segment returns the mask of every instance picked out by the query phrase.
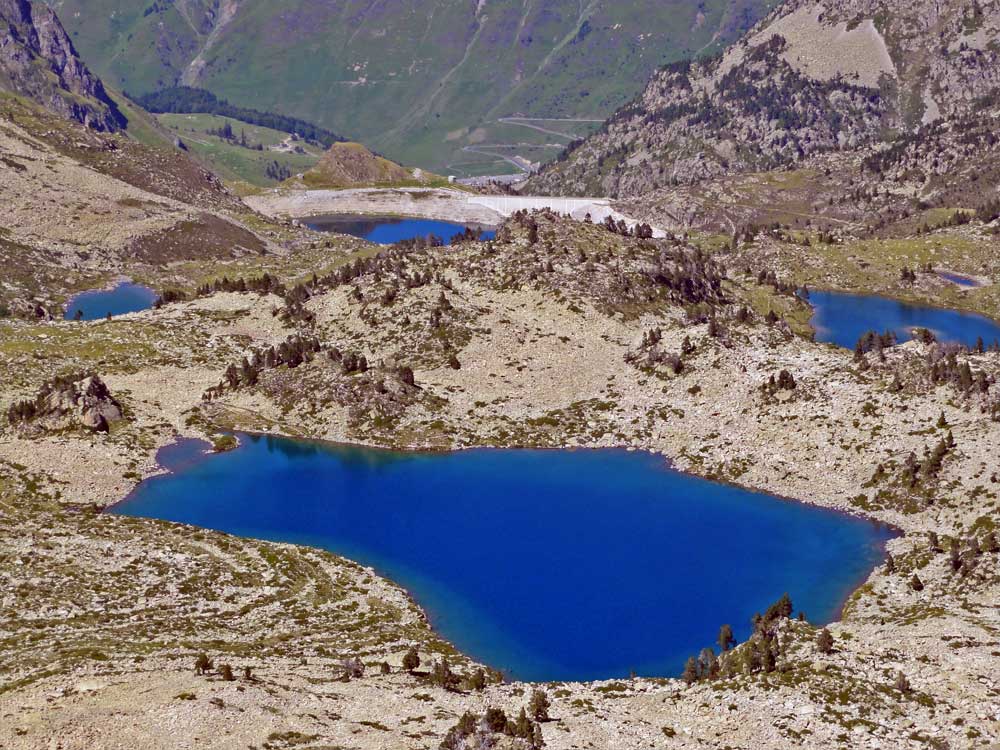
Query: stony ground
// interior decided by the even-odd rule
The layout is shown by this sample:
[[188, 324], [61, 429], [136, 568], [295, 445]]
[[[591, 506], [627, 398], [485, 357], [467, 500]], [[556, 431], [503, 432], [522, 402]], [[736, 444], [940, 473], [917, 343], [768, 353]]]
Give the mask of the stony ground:
[[[683, 470], [890, 522], [904, 533], [889, 544], [894, 567], [877, 569], [847, 604], [830, 654], [819, 653], [810, 624], [783, 620], [777, 669], [687, 685], [673, 678], [545, 685], [554, 704], [543, 737], [552, 748], [727, 747], [987, 747], [1000, 734], [1000, 632], [998, 554], [984, 549], [997, 520], [1000, 422], [990, 419], [996, 397], [932, 381], [928, 362], [940, 362], [937, 345], [913, 343], [863, 357], [801, 337], [809, 310], [781, 286], [758, 282], [756, 271], [775, 261], [764, 239], [706, 259], [681, 242], [635, 240], [593, 226], [542, 216], [508, 223], [496, 242], [437, 249], [397, 248], [377, 256], [364, 244], [338, 239], [290, 255], [232, 260], [225, 271], [250, 277], [266, 269], [291, 287], [305, 280], [304, 295], [221, 292], [108, 322], [83, 323], [0, 321], [0, 407], [29, 396], [49, 377], [72, 370], [97, 370], [128, 417], [105, 436], [66, 432], [28, 440], [10, 426], [0, 431], [0, 579], [0, 748], [189, 747], [435, 748], [462, 712], [498, 705], [516, 713], [533, 687], [515, 683], [449, 692], [428, 683], [427, 665], [442, 654], [464, 675], [475, 667], [435, 636], [405, 593], [367, 570], [325, 553], [94, 512], [122, 498], [139, 479], [156, 472], [155, 450], [179, 436], [212, 437], [220, 425], [398, 447], [617, 445], [659, 451]], [[225, 383], [225, 370], [295, 336], [314, 337], [322, 349], [297, 367], [262, 365], [255, 383]], [[921, 461], [950, 432], [955, 441], [936, 472], [903, 481], [909, 453]], [[211, 277], [206, 266], [192, 261], [171, 266], [175, 282], [189, 290]], [[195, 656], [201, 651], [234, 668], [235, 681], [194, 674]], [[1000, 375], [1000, 353], [956, 353], [986, 379]], [[342, 683], [341, 660], [356, 655], [366, 664], [365, 676]], [[415, 675], [401, 669], [402, 655], [414, 645], [424, 661]], [[768, 387], [783, 369], [793, 376], [795, 388]], [[351, 354], [364, 354], [367, 370], [349, 368]], [[948, 553], [956, 539], [962, 561], [956, 571]], [[938, 534], [941, 553], [930, 549], [929, 532]], [[901, 671], [912, 690], [893, 687]]]

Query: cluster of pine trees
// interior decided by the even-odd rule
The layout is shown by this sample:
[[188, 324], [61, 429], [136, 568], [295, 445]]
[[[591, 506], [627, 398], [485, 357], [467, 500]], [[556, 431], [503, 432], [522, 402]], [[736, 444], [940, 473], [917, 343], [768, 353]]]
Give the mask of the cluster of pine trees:
[[199, 297], [208, 296], [216, 292], [235, 292], [239, 293], [252, 292], [263, 295], [272, 294], [283, 297], [286, 293], [286, 288], [278, 279], [265, 272], [262, 276], [246, 278], [242, 277], [231, 279], [225, 276], [210, 283], [203, 284], [197, 288], [196, 293]]
[[653, 239], [653, 233], [652, 227], [647, 223], [643, 223], [637, 224], [634, 228], [630, 228], [624, 220], [615, 221], [613, 217], [609, 215], [605, 219], [602, 224], [607, 231], [626, 237], [634, 237], [640, 239]]
[[855, 346], [854, 352], [855, 360], [858, 361], [862, 360], [867, 353], [874, 352], [882, 359], [884, 359], [884, 350], [895, 346], [897, 342], [897, 337], [895, 333], [889, 330], [881, 334], [874, 330], [870, 330], [860, 336]]
[[[770, 286], [774, 289], [776, 293], [790, 296], [795, 294], [798, 290], [794, 284], [780, 280], [773, 270], [761, 270], [757, 275], [757, 283], [761, 286]], [[807, 292], [804, 296], [808, 296]]]
[[283, 182], [291, 178], [292, 174], [291, 168], [286, 164], [273, 159], [265, 165], [265, 174], [267, 178], [276, 182]]
[[690, 304], [711, 303], [723, 304], [727, 302], [721, 286], [726, 276], [725, 268], [700, 249], [688, 250], [678, 247], [662, 249], [657, 256], [654, 268], [649, 271], [648, 275], [656, 285], [667, 289], [672, 300], [677, 302]]
[[516, 718], [509, 718], [501, 708], [488, 708], [482, 716], [467, 711], [449, 731], [440, 746], [441, 750], [470, 750], [494, 747], [497, 743], [497, 737], [506, 737], [521, 741], [515, 746], [527, 750], [541, 750], [545, 745], [540, 723], [549, 720], [548, 712], [549, 704], [548, 699], [543, 691], [536, 690], [532, 696], [529, 709], [522, 708]]
[[476, 242], [481, 241], [483, 232], [480, 228], [465, 227], [464, 231], [456, 234], [451, 237], [450, 243], [452, 246], [470, 242]]
[[[971, 535], [966, 539], [964, 544], [957, 538], [952, 538], [949, 547], [949, 564], [953, 572], [965, 576], [972, 572], [984, 555], [993, 555], [1000, 552], [1000, 544], [994, 531], [990, 530], [985, 535], [981, 542], [975, 535]], [[943, 551], [938, 543], [936, 534], [931, 540], [931, 551], [939, 554]]]
[[764, 392], [772, 396], [780, 391], [792, 391], [796, 389], [797, 385], [795, 378], [787, 369], [782, 369], [777, 377], [772, 374], [767, 382], [762, 387]]
[[693, 656], [688, 659], [681, 677], [689, 685], [701, 681], [709, 681], [721, 678], [729, 678], [739, 674], [771, 673], [777, 668], [777, 660], [783, 650], [777, 636], [779, 623], [791, 617], [793, 610], [791, 599], [786, 593], [762, 615], [758, 613], [752, 618], [753, 632], [748, 642], [738, 649], [736, 639], [730, 625], [722, 625], [717, 640], [720, 650], [719, 654], [709, 647], [702, 650], [697, 657]]
[[[974, 393], [987, 394], [995, 383], [995, 378], [982, 371], [974, 372], [968, 360], [959, 361], [958, 354], [972, 352], [980, 355], [986, 351], [986, 346], [980, 336], [971, 350], [959, 345], [938, 346], [927, 354], [927, 364], [931, 381], [936, 385], [949, 384], [963, 395], [970, 395]], [[995, 342], [990, 346], [991, 351], [1000, 351], [1000, 343]]]
[[206, 400], [216, 397], [227, 390], [237, 390], [243, 387], [252, 387], [258, 383], [260, 375], [263, 371], [283, 366], [293, 369], [306, 362], [312, 361], [318, 353], [323, 350], [323, 346], [317, 338], [311, 336], [293, 335], [277, 346], [272, 346], [254, 353], [251, 358], [244, 357], [239, 365], [229, 364], [219, 385], [209, 390], [205, 395]]
[[[917, 486], [922, 481], [927, 482], [935, 480], [942, 470], [945, 459], [956, 446], [956, 442], [951, 430], [946, 436], [940, 439], [933, 449], [925, 449], [923, 458], [919, 460], [914, 451], [910, 453], [904, 463], [900, 479], [901, 483], [906, 487], [911, 489]], [[882, 467], [877, 467], [876, 472], [877, 476]]]

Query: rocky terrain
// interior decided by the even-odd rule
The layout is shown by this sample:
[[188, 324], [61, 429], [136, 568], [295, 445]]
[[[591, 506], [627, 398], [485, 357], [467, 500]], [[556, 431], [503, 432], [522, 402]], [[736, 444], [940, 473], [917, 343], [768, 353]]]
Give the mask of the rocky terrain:
[[997, 37], [1000, 32], [1000, 6], [993, 2], [915, 2], [902, 7], [875, 0], [784, 3], [742, 40], [717, 57], [667, 66], [657, 73], [638, 99], [617, 112], [595, 136], [572, 145], [528, 185], [532, 190], [636, 197], [653, 189], [740, 173], [786, 167], [818, 153], [865, 149], [880, 150], [892, 135], [906, 133], [932, 139], [936, 123], [957, 123], [971, 118], [990, 126], [981, 108], [995, 105], [998, 81]]
[[[872, 293], [1000, 316], [991, 101], [993, 4], [918, 3], [890, 14], [882, 4], [847, 1], [822, 7], [790, 2], [721, 59], [667, 69], [651, 85], [684, 109], [704, 84], [707, 120], [675, 122], [634, 107], [538, 180], [561, 174], [593, 188], [584, 154], [604, 154], [605, 137], [641, 126], [651, 146], [688, 130], [708, 145], [675, 186], [636, 152], [604, 161], [628, 214], [671, 230], [665, 236], [543, 212], [515, 214], [493, 240], [432, 247], [419, 239], [384, 248], [338, 235], [322, 235], [256, 213], [183, 153], [80, 124], [23, 87], [0, 97], [0, 483], [0, 749], [183, 748], [642, 748], [992, 748], [1000, 735], [1000, 462], [1000, 351], [939, 343], [929, 331], [904, 344], [872, 333], [852, 351], [814, 342], [803, 286]], [[754, 622], [753, 636], [735, 646], [720, 632], [720, 653], [694, 655], [683, 675], [538, 685], [507, 681], [443, 642], [405, 592], [373, 571], [328, 553], [103, 512], [164, 467], [158, 450], [184, 438], [231, 450], [233, 430], [403, 448], [615, 446], [652, 451], [683, 471], [892, 524], [889, 558], [849, 597], [839, 621], [819, 630], [782, 600]], [[88, 323], [60, 319], [67, 297], [126, 275], [153, 286], [162, 298], [151, 310]], [[199, 26], [195, 3], [154, 4], [149, 16], [192, 23], [211, 37], [217, 13], [233, 20], [240, 3], [216, 5]], [[938, 113], [918, 130], [906, 103], [929, 86]], [[745, 125], [740, 148], [716, 150], [719, 122]], [[779, 139], [759, 106], [774, 104], [791, 118]], [[941, 272], [965, 274], [979, 285], [961, 288]], [[877, 142], [887, 127], [905, 132], [890, 145]], [[400, 190], [365, 193], [371, 206]], [[946, 57], [930, 37], [958, 47]]]
[[0, 219], [0, 254], [6, 270], [0, 284], [0, 309], [6, 314], [43, 316], [61, 315], [61, 306], [74, 291], [103, 287], [120, 276], [157, 278], [165, 273], [168, 263], [212, 259], [224, 261], [265, 254], [286, 254], [294, 246], [311, 241], [288, 235], [286, 229], [252, 212], [210, 172], [170, 146], [147, 147], [124, 133], [100, 133], [60, 119], [22, 99], [0, 92], [0, 188], [6, 200]]
[[[6, 540], [5, 661], [0, 719], [9, 747], [90, 747], [99, 735], [110, 744], [178, 747], [210, 735], [217, 746], [437, 747], [464, 713], [502, 707], [513, 719], [535, 689], [519, 683], [442, 687], [425, 667], [444, 655], [463, 680], [476, 668], [432, 635], [411, 603], [375, 575], [329, 555], [86, 511], [115, 502], [155, 469], [155, 449], [181, 435], [211, 438], [221, 426], [400, 447], [624, 445], [664, 452], [682, 469], [891, 522], [905, 533], [891, 543], [892, 568], [877, 570], [849, 602], [829, 653], [819, 650], [814, 626], [779, 619], [767, 637], [781, 649], [774, 671], [745, 672], [736, 656], [725, 675], [688, 685], [676, 679], [545, 685], [552, 704], [541, 731], [547, 747], [626, 746], [981, 746], [995, 736], [1000, 722], [996, 668], [998, 559], [991, 542], [997, 507], [993, 387], [974, 392], [932, 374], [938, 344], [911, 343], [861, 357], [797, 336], [809, 314], [801, 302], [740, 268], [752, 246], [709, 257], [682, 242], [641, 240], [540, 213], [509, 221], [495, 242], [462, 244], [446, 252], [411, 245], [322, 262], [310, 252], [241, 263], [247, 278], [259, 278], [258, 262], [283, 283], [245, 292], [194, 288], [194, 272], [185, 291], [197, 298], [106, 322], [5, 323], [1, 339], [8, 400], [30, 398], [56, 372], [97, 367], [128, 419], [106, 434], [66, 433], [35, 438], [8, 427], [0, 437], [5, 493]], [[1000, 354], [957, 354], [991, 384], [1000, 373]], [[401, 659], [414, 646], [426, 666], [409, 675]], [[955, 442], [938, 463], [922, 465], [949, 433]], [[364, 675], [343, 682], [344, 662], [358, 656]], [[193, 666], [204, 651], [218, 668], [198, 676]], [[28, 627], [33, 634], [30, 656], [19, 650]], [[918, 458], [915, 481], [906, 473], [911, 452]], [[60, 573], [71, 556], [74, 576]], [[752, 654], [754, 641], [733, 653]]]

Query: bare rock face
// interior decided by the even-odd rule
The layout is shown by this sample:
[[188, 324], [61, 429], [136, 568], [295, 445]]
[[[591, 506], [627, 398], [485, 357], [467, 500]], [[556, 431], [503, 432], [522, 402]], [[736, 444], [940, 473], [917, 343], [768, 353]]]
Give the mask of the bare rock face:
[[79, 383], [79, 389], [71, 400], [72, 404], [65, 404], [68, 408], [66, 413], [72, 413], [75, 408], [79, 422], [85, 427], [96, 432], [105, 432], [109, 430], [111, 423], [119, 421], [123, 418], [121, 406], [113, 397], [107, 387], [97, 375], [86, 378]]
[[82, 428], [94, 432], [108, 432], [112, 424], [123, 419], [122, 408], [98, 375], [60, 377], [45, 384], [33, 400], [16, 403], [8, 409], [8, 420], [18, 431], [34, 434]]
[[126, 125], [126, 119], [108, 96], [100, 79], [92, 73], [80, 59], [70, 39], [54, 11], [44, 4], [34, 5], [26, 0], [0, 0], [0, 87], [34, 100], [51, 111], [100, 131], [116, 132]]

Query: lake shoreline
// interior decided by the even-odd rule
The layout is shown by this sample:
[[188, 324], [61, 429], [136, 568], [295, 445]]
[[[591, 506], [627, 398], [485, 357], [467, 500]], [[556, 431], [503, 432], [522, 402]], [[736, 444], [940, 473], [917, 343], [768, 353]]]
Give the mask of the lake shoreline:
[[[368, 447], [355, 444], [337, 444], [324, 440], [294, 438], [266, 433], [250, 433], [240, 432], [235, 434], [241, 446], [221, 454], [202, 452], [195, 461], [189, 461], [182, 467], [174, 468], [164, 474], [174, 474], [174, 484], [183, 479], [182, 474], [193, 469], [197, 473], [196, 465], [224, 456], [230, 456], [229, 462], [240, 459], [231, 455], [240, 451], [267, 452], [263, 455], [271, 455], [273, 450], [280, 452], [284, 450], [280, 444], [272, 446], [269, 441], [273, 439], [282, 441], [291, 448], [301, 446], [312, 450], [327, 451], [330, 458], [340, 450], [382, 453], [390, 462], [394, 457], [401, 459], [422, 456], [427, 457], [453, 455], [457, 457], [461, 454], [477, 464], [485, 460], [492, 463], [494, 453], [497, 459], [503, 458], [518, 461], [524, 460], [534, 463], [537, 459], [549, 465], [545, 455], [552, 454], [558, 464], [574, 460], [571, 456], [592, 453], [597, 461], [611, 461], [633, 465], [625, 456], [641, 453], [654, 461], [636, 476], [642, 476], [647, 471], [670, 473], [674, 478], [664, 483], [664, 489], [679, 481], [686, 488], [691, 481], [705, 482], [705, 489], [716, 487], [705, 498], [707, 502], [725, 488], [747, 494], [747, 502], [752, 494], [765, 504], [760, 509], [771, 508], [766, 512], [777, 512], [777, 506], [767, 506], [768, 501], [783, 505], [790, 498], [782, 498], [769, 493], [751, 491], [731, 483], [717, 482], [672, 468], [667, 463], [660, 460], [662, 456], [650, 451], [639, 451], [620, 448], [612, 449], [604, 448], [596, 449], [576, 447], [568, 450], [555, 448], [531, 449], [479, 447], [458, 451], [410, 451]], [[435, 596], [429, 602], [426, 598], [427, 593], [412, 589], [404, 580], [400, 580], [391, 567], [387, 567], [371, 559], [360, 561], [348, 549], [323, 543], [322, 549], [340, 557], [354, 559], [364, 566], [372, 569], [379, 575], [405, 590], [412, 600], [421, 606], [432, 626], [446, 613], [437, 611], [441, 604], [434, 606]], [[886, 544], [896, 537], [895, 532], [878, 522], [834, 509], [808, 504], [796, 503], [800, 506], [812, 508], [824, 515], [815, 516], [816, 520], [831, 524], [840, 523], [836, 519], [841, 516], [845, 521], [871, 523], [871, 533], [878, 535], [884, 540], [872, 549], [872, 554], [878, 557], [879, 561], [884, 560], [886, 553]], [[851, 581], [835, 601], [826, 604], [822, 611], [829, 614], [820, 615], [824, 623], [830, 620], [835, 621], [839, 619], [845, 605], [854, 594], [859, 584], [870, 577], [873, 569], [878, 567], [882, 562], [874, 562], [872, 567], [858, 573], [858, 581]], [[122, 501], [106, 508], [104, 512], [119, 515], [133, 515], [133, 511], [123, 506], [131, 502], [141, 502], [144, 485], [147, 498], [151, 492], [157, 497], [162, 497], [162, 492], [147, 483], [164, 479], [161, 475], [139, 486]], [[317, 542], [291, 538], [279, 531], [276, 536], [269, 535], [261, 536], [252, 533], [235, 532], [240, 539], [261, 539], [312, 547], [317, 546]], [[687, 512], [696, 512], [697, 496], [684, 496], [671, 499], [662, 505], [663, 519], [672, 518], [669, 508], [679, 506], [685, 508]], [[556, 679], [587, 683], [611, 679], [620, 679], [624, 673], [621, 669], [616, 673], [582, 679], [578, 678], [547, 676], [541, 681], [549, 682]], [[452, 642], [472, 641], [479, 642], [480, 636], [475, 632], [466, 632], [460, 637], [448, 632], [447, 625], [444, 630], [435, 631], [442, 637]], [[478, 661], [486, 661], [497, 667], [501, 665], [482, 653], [476, 653], [477, 647], [467, 645], [462, 651]], [[681, 670], [678, 665], [676, 669], [666, 672], [651, 672], [652, 677], [676, 677]], [[226, 532], [226, 523], [202, 525], [195, 522], [194, 526]], [[757, 512], [753, 504], [745, 505], [741, 494], [740, 511], [750, 514]], [[748, 623], [753, 612], [751, 608], [741, 614], [735, 621]], [[158, 512], [151, 517], [174, 519], [173, 512], [165, 511], [162, 515]], [[396, 502], [401, 503], [401, 508], [409, 505], [410, 498], [402, 495]], [[703, 642], [710, 642], [713, 632], [704, 632]], [[779, 587], [790, 590], [795, 588], [790, 582]], [[146, 511], [138, 512], [138, 517], [146, 517]], [[655, 660], [652, 653], [646, 659]], [[800, 603], [800, 608], [811, 610], [809, 606], [803, 607]], [[813, 517], [796, 515], [795, 518]], [[446, 615], [445, 620], [450, 621], [451, 617]], [[693, 483], [692, 488], [701, 486]], [[215, 476], [211, 472], [205, 476]], [[575, 499], [566, 502], [576, 503]], [[522, 670], [518, 669], [516, 673], [521, 674]], [[640, 469], [637, 463], [635, 469]], [[728, 492], [722, 494], [728, 496]]]
[[[942, 302], [918, 295], [906, 296], [899, 295], [895, 289], [882, 292], [854, 290], [832, 286], [807, 287], [806, 291], [810, 294], [816, 292], [855, 297], [889, 301], [917, 308], [925, 308], [981, 318], [1000, 327], [1000, 317], [993, 317], [971, 306], [967, 307], [958, 307], [953, 304]], [[988, 288], [986, 284], [982, 284], [976, 287], [967, 288], [966, 291]], [[809, 298], [805, 297], [803, 301], [811, 305]]]

